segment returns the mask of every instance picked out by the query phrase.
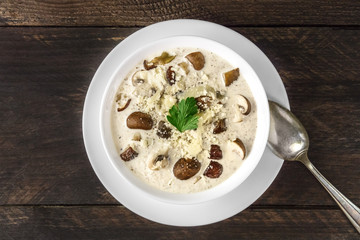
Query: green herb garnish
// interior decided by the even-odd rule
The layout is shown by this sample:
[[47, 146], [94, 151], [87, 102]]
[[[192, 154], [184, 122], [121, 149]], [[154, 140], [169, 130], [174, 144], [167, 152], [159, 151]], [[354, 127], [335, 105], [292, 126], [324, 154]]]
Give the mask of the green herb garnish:
[[181, 132], [183, 132], [187, 130], [196, 129], [198, 126], [198, 118], [197, 114], [198, 112], [198, 108], [196, 104], [196, 101], [194, 97], [189, 97], [185, 99], [187, 100], [182, 100], [177, 104], [173, 105], [169, 112], [170, 115], [167, 115], [167, 120]]

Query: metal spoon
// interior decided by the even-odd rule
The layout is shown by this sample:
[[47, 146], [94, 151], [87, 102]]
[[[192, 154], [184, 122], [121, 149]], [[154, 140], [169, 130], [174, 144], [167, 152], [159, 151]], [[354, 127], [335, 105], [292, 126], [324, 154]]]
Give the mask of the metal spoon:
[[334, 199], [359, 233], [360, 233], [360, 209], [356, 206], [341, 193], [329, 182], [325, 178], [314, 166], [309, 160], [307, 154], [309, 146], [309, 140], [307, 132], [299, 120], [290, 111], [276, 103], [269, 100], [270, 114], [270, 131], [268, 141], [268, 145], [274, 154], [285, 160], [292, 161], [301, 161], [310, 171]]

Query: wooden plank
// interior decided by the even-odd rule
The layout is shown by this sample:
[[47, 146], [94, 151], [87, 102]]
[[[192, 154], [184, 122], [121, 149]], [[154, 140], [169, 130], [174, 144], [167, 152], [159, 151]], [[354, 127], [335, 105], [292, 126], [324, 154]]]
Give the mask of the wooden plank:
[[292, 209], [249, 209], [217, 224], [189, 228], [168, 226], [152, 222], [141, 217], [120, 206], [98, 206], [68, 207], [14, 207], [0, 207], [0, 239], [7, 239], [125, 239], [200, 239], [290, 239], [358, 239], [359, 235], [340, 210]]
[[[92, 77], [102, 60], [113, 47], [138, 28], [35, 28], [6, 27], [0, 29], [0, 205], [9, 204], [112, 204], [116, 203], [99, 182], [89, 164], [83, 145], [81, 130], [82, 109], [86, 92]], [[356, 204], [360, 206], [360, 194], [358, 186], [360, 178], [360, 98], [360, 70], [358, 66], [360, 59], [360, 33], [359, 29], [341, 28], [235, 28], [241, 33], [257, 44], [274, 63], [285, 83], [293, 110], [303, 122], [311, 137], [310, 157], [314, 163], [325, 176]], [[255, 205], [336, 205], [305, 168], [296, 163], [286, 163], [272, 187], [257, 201]]]
[[14, 0], [2, 0], [0, 4], [0, 25], [23, 26], [121, 26], [125, 27], [134, 26], [145, 26], [149, 24], [165, 20], [187, 18], [206, 20], [229, 26], [262, 25], [360, 25], [360, 2], [351, 0], [335, 1], [337, 0], [325, 1], [318, 0], [296, 1], [279, 0], [271, 1], [266, 0], [256, 1], [249, 0], [241, 1], [213, 0], [159, 1], [155, 0], [145, 1], [140, 0], [122, 1], [111, 0], [101, 1], [92, 0], [88, 1], [40, 1], [32, 0], [26, 1]]
[[0, 38], [0, 100], [1, 117], [0, 166], [0, 203], [94, 203], [99, 202], [116, 203], [103, 187], [94, 174], [86, 155], [82, 138], [82, 111], [87, 89], [94, 73], [104, 57], [119, 41], [132, 32], [132, 30], [121, 30], [121, 35], [110, 30], [110, 35], [101, 29], [73, 29], [69, 31], [65, 29], [54, 29], [39, 28], [35, 29], [1, 29]]

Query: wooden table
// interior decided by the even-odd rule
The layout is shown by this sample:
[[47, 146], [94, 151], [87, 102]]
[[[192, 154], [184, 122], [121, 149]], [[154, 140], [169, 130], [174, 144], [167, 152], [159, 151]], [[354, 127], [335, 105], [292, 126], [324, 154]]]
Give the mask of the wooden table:
[[98, 66], [111, 49], [132, 33], [152, 23], [169, 19], [184, 18], [202, 19], [228, 26], [253, 41], [273, 62], [284, 82], [293, 112], [299, 117], [308, 131], [311, 141], [309, 157], [323, 174], [356, 205], [360, 204], [360, 2], [351, 0], [333, 1], [310, 0], [306, 1], [265, 0], [221, 1], [210, 0], [182, 1], [135, 0], [121, 1], [110, 0], [102, 1], [39, 1], [1, 0], [0, 8], [0, 239], [280, 239], [359, 239], [359, 235], [326, 192], [300, 163], [284, 163], [281, 172], [266, 193], [246, 210], [222, 222], [205, 226], [188, 228], [167, 226], [152, 222], [134, 214], [116, 201], [101, 184], [91, 167], [84, 148], [81, 125], [84, 100], [90, 82]]

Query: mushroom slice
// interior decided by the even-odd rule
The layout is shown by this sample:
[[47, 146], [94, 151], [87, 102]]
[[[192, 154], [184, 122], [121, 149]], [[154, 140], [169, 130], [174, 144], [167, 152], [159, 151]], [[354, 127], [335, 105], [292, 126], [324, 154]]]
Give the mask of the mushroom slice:
[[144, 70], [140, 70], [138, 71], [137, 71], [133, 74], [132, 79], [132, 84], [133, 86], [137, 86], [146, 82], [148, 77], [148, 72]]
[[205, 111], [207, 109], [211, 106], [212, 97], [210, 96], [203, 95], [201, 96], [200, 96], [196, 98], [195, 97], [196, 103], [196, 104], [200, 110], [201, 111]]
[[117, 107], [117, 111], [120, 112], [126, 109], [129, 105], [131, 101], [131, 99], [125, 94], [121, 93], [117, 96], [116, 101]]
[[235, 139], [235, 140], [231, 142], [233, 147], [233, 152], [237, 153], [240, 157], [242, 161], [245, 157], [246, 155], [246, 150], [245, 146], [242, 141], [238, 138]]
[[176, 80], [175, 77], [176, 79], [176, 75], [175, 71], [171, 70], [172, 66], [171, 66], [167, 69], [166, 74], [166, 78], [170, 85], [171, 85], [175, 84]]
[[121, 159], [125, 161], [129, 161], [137, 157], [138, 155], [138, 154], [132, 147], [128, 147], [124, 152], [120, 154]]
[[236, 95], [235, 98], [235, 103], [237, 107], [235, 109], [235, 114], [233, 120], [233, 122], [242, 122], [243, 118], [244, 115], [248, 115], [249, 114], [251, 110], [251, 106], [250, 102], [247, 98], [242, 95]]
[[158, 129], [156, 133], [160, 138], [164, 138], [167, 139], [171, 137], [172, 133], [171, 128], [167, 127], [165, 123], [165, 121], [160, 121], [158, 125]]
[[120, 112], [126, 109], [129, 105], [131, 101], [131, 99], [127, 99], [129, 100], [124, 104], [126, 105], [120, 106], [116, 109], [118, 110], [116, 111]]
[[203, 54], [200, 52], [193, 52], [185, 56], [193, 66], [195, 70], [201, 70], [204, 66], [205, 62], [205, 58]]
[[138, 129], [149, 130], [151, 129], [153, 125], [153, 121], [150, 115], [146, 113], [140, 112], [132, 112], [128, 117], [126, 121], [127, 125], [128, 128], [133, 129]]
[[169, 161], [168, 156], [164, 155], [160, 154], [162, 155], [158, 155], [154, 158], [150, 160], [149, 164], [149, 168], [152, 170], [159, 170], [164, 168], [168, 165]]
[[213, 159], [218, 160], [222, 159], [223, 155], [222, 157], [222, 151], [219, 145], [216, 145], [212, 144], [210, 150], [210, 154], [209, 159]]
[[221, 119], [219, 120], [214, 123], [215, 125], [214, 129], [213, 130], [213, 134], [218, 134], [223, 132], [227, 130], [225, 119]]
[[197, 159], [193, 158], [192, 159], [188, 158], [180, 158], [175, 164], [173, 168], [173, 173], [175, 177], [181, 180], [186, 180], [192, 177], [198, 173], [201, 167], [201, 164]]
[[240, 75], [239, 68], [235, 68], [237, 69], [234, 69], [230, 71], [224, 73], [223, 75], [226, 87], [227, 86], [228, 86], [232, 84], [235, 80], [237, 80]]
[[157, 67], [156, 66], [154, 63], [150, 62], [149, 62], [146, 60], [144, 60], [143, 64], [145, 69], [148, 70], [150, 70]]
[[219, 178], [223, 171], [223, 166], [219, 163], [215, 161], [211, 161], [207, 168], [205, 170], [203, 175], [210, 178]]

